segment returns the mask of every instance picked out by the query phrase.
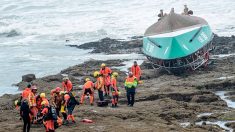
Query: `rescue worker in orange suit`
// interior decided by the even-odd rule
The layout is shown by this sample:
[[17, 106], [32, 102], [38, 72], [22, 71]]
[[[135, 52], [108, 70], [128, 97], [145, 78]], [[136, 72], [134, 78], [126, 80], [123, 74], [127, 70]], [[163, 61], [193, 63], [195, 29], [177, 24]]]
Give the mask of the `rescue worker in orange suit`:
[[52, 99], [52, 105], [56, 108], [56, 112], [59, 117], [61, 117], [59, 115], [61, 114], [59, 114], [61, 109], [61, 105], [62, 99], [60, 94], [61, 90], [61, 88], [59, 87], [56, 88], [51, 91], [51, 97], [52, 95], [51, 101]]
[[104, 88], [105, 96], [109, 96], [110, 92], [110, 87], [109, 89], [111, 82], [111, 76], [110, 78], [112, 71], [109, 67], [106, 67], [106, 64], [102, 63], [101, 65], [100, 74], [101, 75], [103, 76], [104, 82]]
[[90, 101], [90, 105], [93, 105], [94, 97], [94, 88], [93, 90], [94, 86], [94, 85], [92, 81], [88, 78], [85, 79], [86, 82], [83, 86], [83, 92], [80, 103], [83, 104], [85, 96], [89, 94]]
[[45, 93], [41, 93], [40, 96], [42, 102], [45, 101], [47, 105], [48, 103], [49, 105], [49, 102], [47, 98], [46, 99], [46, 94]]
[[140, 81], [142, 72], [140, 66], [136, 63], [138, 62], [134, 61], [134, 65], [131, 67], [131, 71], [135, 77], [136, 77], [138, 81]]
[[63, 107], [66, 107], [68, 112], [67, 121], [67, 122], [71, 119], [73, 123], [77, 123], [75, 121], [75, 119], [73, 115], [73, 111], [74, 109], [77, 104], [77, 102], [73, 94], [74, 93], [69, 92], [71, 93], [66, 93], [64, 96], [65, 102], [65, 106]]
[[115, 72], [112, 74], [111, 85], [112, 99], [112, 105], [113, 109], [114, 107], [118, 107], [117, 106], [119, 95], [119, 91], [117, 85], [117, 80], [118, 74], [119, 73]]
[[31, 91], [31, 85], [30, 84], [28, 85], [27, 86], [23, 91], [21, 95], [21, 99], [20, 100], [24, 99], [28, 99], [29, 94]]
[[73, 88], [72, 82], [70, 81], [68, 77], [64, 77], [66, 78], [63, 78], [62, 87], [62, 91], [71, 92]]
[[61, 93], [59, 92], [63, 90], [59, 87], [54, 88], [56, 89], [52, 89], [50, 93], [51, 97], [55, 96], [53, 95], [56, 94]]
[[[54, 120], [52, 119], [44, 119], [43, 121], [44, 127], [45, 125], [46, 132], [54, 132], [55, 131], [54, 126]], [[41, 104], [43, 109], [41, 113], [42, 113], [43, 116], [46, 116], [49, 112], [49, 103], [47, 101], [43, 101]]]
[[37, 88], [36, 86], [32, 86], [31, 88], [31, 92], [30, 92], [28, 97], [30, 110], [31, 110], [32, 116], [31, 120], [34, 121], [38, 120], [37, 119], [37, 114], [38, 112], [36, 100]]
[[136, 88], [138, 83], [136, 78], [133, 74], [133, 73], [130, 72], [128, 76], [125, 81], [125, 84], [124, 84], [127, 94], [128, 106], [132, 107], [134, 105], [135, 99]]
[[94, 73], [94, 77], [97, 79], [95, 85], [95, 89], [99, 90], [98, 91], [98, 95], [101, 102], [102, 101], [104, 100], [103, 94], [104, 88], [104, 80], [102, 75], [100, 75], [98, 71], [95, 71]]

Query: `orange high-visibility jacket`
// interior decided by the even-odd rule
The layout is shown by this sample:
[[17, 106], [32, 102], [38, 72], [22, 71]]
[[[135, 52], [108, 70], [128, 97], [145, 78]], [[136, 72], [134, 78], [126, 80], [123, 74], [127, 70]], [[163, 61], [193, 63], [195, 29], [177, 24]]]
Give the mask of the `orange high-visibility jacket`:
[[37, 105], [36, 102], [36, 97], [33, 92], [30, 92], [28, 97], [29, 103], [30, 108], [32, 106], [36, 106]]
[[142, 73], [141, 70], [140, 66], [136, 65], [138, 66], [134, 66], [134, 64], [131, 68], [131, 71], [135, 77], [139, 80], [140, 77]]
[[30, 88], [25, 88], [25, 89], [22, 93], [22, 95], [21, 95], [23, 99], [28, 99], [28, 97], [31, 91]]
[[104, 68], [106, 69], [102, 69], [102, 67], [100, 70], [100, 74], [103, 75], [104, 79], [103, 77], [104, 83], [105, 86], [109, 86], [111, 82], [111, 80], [109, 75], [110, 73], [111, 75], [112, 71], [110, 68], [106, 67]]
[[103, 77], [98, 77], [96, 82], [95, 85], [96, 89], [103, 91], [104, 89], [104, 81]]
[[83, 89], [93, 89], [94, 85], [92, 81], [88, 81], [84, 84]]
[[65, 91], [70, 92], [71, 91], [73, 86], [72, 87], [72, 83], [69, 79], [66, 83], [64, 82], [62, 82], [62, 91]]
[[105, 77], [109, 75], [107, 74], [111, 74], [112, 72], [112, 71], [109, 67], [105, 67], [105, 69], [100, 68], [102, 69], [100, 69], [100, 74], [104, 75]]
[[117, 89], [117, 81], [115, 77], [112, 77], [111, 81], [111, 85], [116, 91]]

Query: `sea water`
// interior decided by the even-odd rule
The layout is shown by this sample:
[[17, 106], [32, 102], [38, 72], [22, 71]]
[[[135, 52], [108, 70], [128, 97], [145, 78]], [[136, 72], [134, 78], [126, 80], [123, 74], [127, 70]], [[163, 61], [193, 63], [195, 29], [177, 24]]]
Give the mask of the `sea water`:
[[[0, 3], [0, 94], [7, 93], [14, 93], [18, 89], [10, 85], [21, 81], [21, 76], [28, 73], [34, 73], [38, 77], [57, 73], [66, 67], [81, 63], [91, 58], [96, 59], [102, 58], [104, 59], [123, 58], [136, 59], [144, 57], [138, 54], [126, 55], [107, 56], [102, 54], [96, 55], [89, 54], [89, 50], [82, 50], [64, 46], [70, 44], [81, 44], [87, 42], [95, 41], [105, 37], [109, 37], [119, 39], [128, 39], [128, 37], [143, 35], [147, 27], [157, 21], [157, 14], [160, 9], [164, 9], [168, 13], [173, 6], [176, 12], [182, 12], [184, 4], [187, 4], [189, 8], [193, 10], [195, 15], [205, 18], [211, 26], [213, 31], [220, 35], [230, 36], [235, 34], [235, 19], [234, 14], [235, 0], [218, 0], [214, 1], [194, 0], [104, 0], [100, 1], [96, 0], [1, 0]], [[71, 41], [66, 42], [67, 39]]]

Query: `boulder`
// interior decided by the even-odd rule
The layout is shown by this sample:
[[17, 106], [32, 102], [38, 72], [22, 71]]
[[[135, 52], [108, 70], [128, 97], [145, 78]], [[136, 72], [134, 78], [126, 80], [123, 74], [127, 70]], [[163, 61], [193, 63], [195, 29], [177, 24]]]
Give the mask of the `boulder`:
[[36, 79], [36, 78], [35, 74], [26, 74], [28, 75], [23, 75], [22, 77], [22, 81], [25, 82], [30, 82]]

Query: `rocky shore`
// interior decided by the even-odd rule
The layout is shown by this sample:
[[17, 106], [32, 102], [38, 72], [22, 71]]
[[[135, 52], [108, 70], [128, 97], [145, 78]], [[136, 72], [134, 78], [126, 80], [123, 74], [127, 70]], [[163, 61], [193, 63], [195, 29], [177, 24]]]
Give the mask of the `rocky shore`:
[[[219, 131], [225, 130], [217, 125], [210, 124], [209, 122], [222, 121], [234, 121], [235, 110], [227, 105], [227, 103], [220, 96], [216, 94], [216, 91], [229, 91], [226, 95], [229, 99], [234, 96], [235, 86], [235, 56], [228, 56], [223, 58], [213, 59], [214, 63], [205, 69], [201, 69], [196, 71], [179, 75], [171, 75], [161, 72], [153, 70], [146, 59], [141, 65], [143, 72], [143, 83], [138, 86], [135, 106], [132, 108], [126, 106], [125, 91], [123, 87], [124, 79], [126, 75], [125, 71], [120, 71], [120, 67], [125, 67], [124, 62], [129, 60], [114, 60], [102, 61], [90, 60], [82, 64], [70, 67], [55, 75], [52, 75], [41, 78], [33, 78], [32, 83], [38, 85], [39, 91], [49, 91], [57, 86], [60, 86], [64, 75], [68, 75], [74, 85], [75, 92], [80, 96], [81, 88], [85, 77], [92, 77], [93, 72], [99, 69], [100, 64], [104, 62], [115, 71], [119, 72], [120, 75], [118, 81], [121, 90], [120, 105], [118, 109], [106, 108], [92, 107], [87, 105], [77, 106], [75, 110], [75, 115], [77, 122], [75, 125], [63, 126], [56, 131], [69, 131], [137, 131], [135, 132], [163, 131], [196, 132]], [[118, 54], [125, 53], [141, 53], [142, 37], [136, 37], [126, 41], [107, 38], [101, 39], [100, 41], [88, 43], [81, 45], [70, 45], [68, 46], [85, 49], [93, 49], [92, 53]], [[17, 111], [13, 110], [13, 101], [20, 95], [5, 95], [0, 98], [0, 131], [21, 131], [22, 123], [19, 119], [19, 115]], [[216, 35], [213, 42], [215, 47], [213, 55], [235, 53], [235, 37], [220, 37]], [[84, 124], [80, 122], [83, 118], [93, 119], [94, 123], [90, 124]], [[17, 84], [21, 91], [28, 83], [23, 81]], [[32, 131], [42, 131], [45, 129], [41, 126], [33, 126]], [[228, 128], [235, 128], [234, 122], [225, 123]]]

